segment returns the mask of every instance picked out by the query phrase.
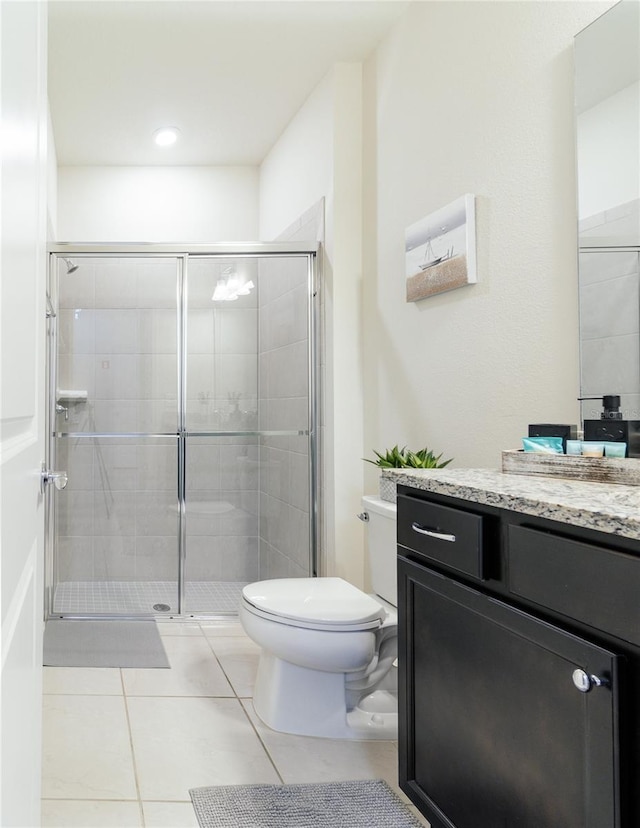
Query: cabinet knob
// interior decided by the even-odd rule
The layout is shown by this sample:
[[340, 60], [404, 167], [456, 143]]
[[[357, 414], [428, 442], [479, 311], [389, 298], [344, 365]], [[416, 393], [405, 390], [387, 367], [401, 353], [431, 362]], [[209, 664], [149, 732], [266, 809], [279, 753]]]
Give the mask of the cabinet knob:
[[572, 679], [575, 686], [581, 693], [586, 693], [595, 687], [606, 687], [610, 685], [610, 681], [607, 678], [590, 675], [581, 669], [573, 670]]

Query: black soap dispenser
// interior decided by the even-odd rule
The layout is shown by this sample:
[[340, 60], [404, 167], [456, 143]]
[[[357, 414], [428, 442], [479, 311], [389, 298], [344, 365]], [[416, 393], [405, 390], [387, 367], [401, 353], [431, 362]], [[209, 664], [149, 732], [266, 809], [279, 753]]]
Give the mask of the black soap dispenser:
[[624, 420], [620, 411], [620, 395], [605, 395], [601, 397], [586, 397], [578, 399], [602, 399], [603, 410], [598, 420], [584, 420], [584, 439], [589, 441], [606, 442], [625, 442], [627, 446], [626, 457], [640, 457], [640, 421], [634, 420]]

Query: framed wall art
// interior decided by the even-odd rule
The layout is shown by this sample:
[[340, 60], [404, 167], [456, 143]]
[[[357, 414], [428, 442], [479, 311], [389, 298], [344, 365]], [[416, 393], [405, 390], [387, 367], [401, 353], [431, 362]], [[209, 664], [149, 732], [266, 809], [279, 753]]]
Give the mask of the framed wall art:
[[475, 226], [475, 195], [467, 194], [408, 227], [405, 233], [406, 302], [414, 302], [442, 292], [476, 283]]

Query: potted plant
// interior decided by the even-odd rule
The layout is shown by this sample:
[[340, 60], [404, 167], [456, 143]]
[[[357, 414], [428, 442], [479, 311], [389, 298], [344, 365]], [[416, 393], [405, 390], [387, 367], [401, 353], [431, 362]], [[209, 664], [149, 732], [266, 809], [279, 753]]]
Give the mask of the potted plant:
[[[365, 459], [365, 461], [377, 466], [382, 470], [393, 468], [409, 468], [413, 469], [430, 468], [443, 468], [449, 464], [453, 458], [441, 462], [442, 454], [436, 455], [426, 447], [417, 451], [412, 451], [405, 446], [401, 449], [396, 445], [392, 448], [383, 452], [374, 451], [376, 459]], [[393, 502], [396, 500], [396, 484], [394, 480], [381, 477], [379, 482], [381, 499]]]

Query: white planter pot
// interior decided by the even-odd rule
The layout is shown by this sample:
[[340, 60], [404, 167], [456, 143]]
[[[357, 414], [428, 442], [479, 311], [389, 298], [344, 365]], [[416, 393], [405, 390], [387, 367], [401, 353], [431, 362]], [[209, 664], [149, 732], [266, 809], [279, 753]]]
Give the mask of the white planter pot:
[[397, 485], [395, 479], [384, 477], [382, 474], [379, 479], [379, 494], [381, 499], [386, 501], [395, 503], [397, 498]]

